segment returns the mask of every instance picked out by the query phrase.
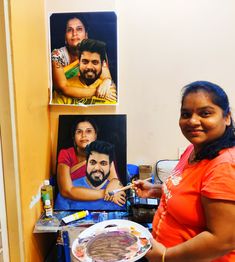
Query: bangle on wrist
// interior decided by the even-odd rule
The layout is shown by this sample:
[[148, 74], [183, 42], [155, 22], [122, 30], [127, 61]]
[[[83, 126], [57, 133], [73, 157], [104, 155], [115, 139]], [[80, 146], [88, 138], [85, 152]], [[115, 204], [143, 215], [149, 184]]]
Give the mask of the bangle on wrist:
[[166, 246], [165, 248], [162, 255], [162, 262], [165, 262], [165, 258], [167, 250]]

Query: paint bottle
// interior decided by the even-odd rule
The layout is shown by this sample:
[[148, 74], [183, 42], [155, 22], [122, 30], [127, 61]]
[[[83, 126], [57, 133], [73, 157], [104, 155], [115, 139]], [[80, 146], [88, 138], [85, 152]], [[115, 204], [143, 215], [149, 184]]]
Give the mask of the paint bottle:
[[89, 211], [85, 210], [87, 211], [80, 211], [73, 214], [65, 217], [63, 218], [62, 219], [65, 224], [66, 222], [66, 224], [76, 220], [81, 219], [85, 217], [89, 214]]
[[46, 199], [45, 202], [44, 208], [45, 212], [45, 216], [48, 218], [53, 216], [53, 210], [51, 205], [51, 201], [48, 199]]
[[44, 183], [42, 187], [41, 188], [41, 196], [44, 204], [45, 206], [45, 201], [48, 200], [50, 200], [52, 207], [53, 205], [53, 189], [51, 185], [50, 184], [49, 180], [44, 180]]

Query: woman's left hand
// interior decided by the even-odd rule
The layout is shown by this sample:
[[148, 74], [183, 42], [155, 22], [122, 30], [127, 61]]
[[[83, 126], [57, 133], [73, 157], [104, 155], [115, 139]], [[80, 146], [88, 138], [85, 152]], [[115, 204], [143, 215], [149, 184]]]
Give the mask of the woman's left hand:
[[118, 178], [113, 178], [108, 184], [106, 188], [105, 193], [104, 200], [109, 201], [111, 201], [119, 205], [120, 206], [124, 205], [126, 201], [126, 195], [124, 191], [119, 192], [113, 195], [108, 193], [111, 192], [114, 190], [118, 189], [122, 187], [122, 185], [119, 180]]
[[105, 195], [104, 200], [107, 201], [111, 201], [120, 206], [123, 206], [126, 202], [126, 193], [123, 191], [119, 191], [121, 192], [118, 192], [113, 195]]
[[113, 191], [114, 190], [119, 189], [123, 186], [122, 185], [119, 179], [118, 178], [114, 178], [112, 179], [111, 179], [109, 183], [108, 183], [106, 188], [105, 191], [105, 195], [104, 200], [112, 201], [113, 195], [111, 195], [108, 193]]
[[112, 80], [108, 78], [106, 79], [104, 79], [102, 83], [100, 85], [97, 90], [97, 97], [101, 98], [105, 98], [108, 94], [108, 92], [110, 88], [112, 85]]
[[166, 248], [165, 246], [158, 242], [154, 239], [152, 239], [154, 238], [150, 239], [152, 246], [150, 250], [148, 251], [146, 255], [145, 255], [149, 262], [160, 262], [162, 261], [162, 257], [164, 252]]
[[123, 191], [121, 191], [115, 194], [114, 195], [112, 201], [116, 204], [120, 206], [123, 206], [126, 202], [126, 193]]
[[106, 94], [104, 98], [109, 101], [113, 101], [113, 102], [117, 101], [117, 94], [116, 89], [117, 88], [111, 87]]
[[97, 88], [96, 95], [97, 97], [105, 99], [109, 101], [117, 101], [117, 93], [115, 84], [113, 83], [111, 79], [105, 79], [101, 84], [98, 89]]

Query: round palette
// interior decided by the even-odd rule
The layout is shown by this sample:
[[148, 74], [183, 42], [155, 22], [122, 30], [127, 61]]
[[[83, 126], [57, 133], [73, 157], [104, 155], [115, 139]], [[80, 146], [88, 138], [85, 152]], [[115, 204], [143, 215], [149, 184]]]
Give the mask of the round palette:
[[152, 236], [148, 229], [137, 223], [128, 220], [112, 219], [114, 220], [109, 220], [98, 223], [88, 228], [81, 233], [74, 241], [72, 245], [72, 252], [74, 256], [78, 261], [83, 262], [133, 262], [139, 259], [145, 255], [151, 246], [150, 239]]

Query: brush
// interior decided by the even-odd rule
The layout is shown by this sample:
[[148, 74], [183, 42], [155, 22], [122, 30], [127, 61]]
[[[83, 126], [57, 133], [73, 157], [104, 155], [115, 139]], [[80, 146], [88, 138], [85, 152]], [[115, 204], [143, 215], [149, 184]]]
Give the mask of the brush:
[[[121, 191], [124, 191], [131, 188], [131, 186], [132, 188], [134, 184], [132, 182], [131, 184], [123, 187], [119, 189], [118, 189], [108, 192], [109, 195], [112, 196], [117, 193]], [[152, 180], [152, 177], [148, 177], [150, 178], [144, 179], [144, 181]]]

